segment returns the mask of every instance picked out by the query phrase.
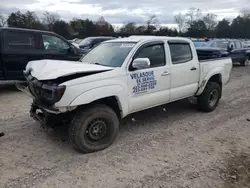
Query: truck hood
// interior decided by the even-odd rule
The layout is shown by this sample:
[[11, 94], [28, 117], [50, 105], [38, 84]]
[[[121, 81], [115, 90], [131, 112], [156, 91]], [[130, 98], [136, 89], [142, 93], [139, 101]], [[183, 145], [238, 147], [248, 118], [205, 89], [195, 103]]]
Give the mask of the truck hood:
[[112, 70], [115, 68], [111, 67], [103, 66], [94, 64], [90, 64], [81, 62], [73, 61], [50, 60], [49, 60], [40, 60], [36, 61], [31, 61], [27, 64], [26, 68], [25, 73], [30, 73], [31, 75], [39, 80], [51, 80], [80, 73], [93, 73], [93, 74], [110, 70]]

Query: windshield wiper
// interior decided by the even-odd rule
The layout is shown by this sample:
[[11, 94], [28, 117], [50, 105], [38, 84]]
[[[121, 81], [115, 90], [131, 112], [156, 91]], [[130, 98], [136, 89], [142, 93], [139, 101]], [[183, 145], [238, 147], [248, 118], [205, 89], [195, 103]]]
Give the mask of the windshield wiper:
[[[93, 63], [93, 64], [95, 64], [95, 65], [107, 66], [108, 65], [101, 64], [97, 62], [96, 63]], [[91, 63], [92, 64], [92, 63]]]

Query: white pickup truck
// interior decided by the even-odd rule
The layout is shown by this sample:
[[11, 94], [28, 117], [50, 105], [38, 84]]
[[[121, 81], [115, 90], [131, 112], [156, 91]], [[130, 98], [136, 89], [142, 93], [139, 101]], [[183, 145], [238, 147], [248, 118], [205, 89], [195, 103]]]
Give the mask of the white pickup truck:
[[30, 112], [33, 118], [40, 121], [44, 124], [51, 125], [61, 125], [62, 122], [70, 124], [69, 133], [70, 140], [75, 148], [83, 152], [93, 152], [106, 148], [112, 144], [117, 136], [119, 129], [119, 121], [126, 116], [132, 113], [192, 96], [196, 96], [199, 109], [206, 112], [210, 112], [216, 108], [221, 97], [223, 85], [227, 83], [229, 79], [232, 67], [232, 60], [229, 58], [223, 58], [199, 62], [195, 48], [191, 40], [184, 38], [159, 37], [151, 36], [131, 36], [131, 37], [103, 42], [81, 58], [80, 62], [49, 60], [42, 60], [29, 62], [24, 73], [28, 83], [28, 87], [18, 86], [19, 89], [29, 94], [34, 99]]

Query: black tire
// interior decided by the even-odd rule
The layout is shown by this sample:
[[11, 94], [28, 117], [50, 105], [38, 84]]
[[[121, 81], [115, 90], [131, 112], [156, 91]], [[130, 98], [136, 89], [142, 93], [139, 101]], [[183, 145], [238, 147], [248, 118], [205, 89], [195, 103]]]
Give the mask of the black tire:
[[[203, 92], [199, 97], [198, 95], [197, 104], [198, 102], [198, 107], [201, 111], [206, 112], [210, 112], [214, 110], [218, 105], [219, 101], [221, 97], [221, 93], [222, 91], [221, 87], [218, 83], [214, 82], [208, 82]], [[214, 99], [210, 98], [212, 97], [211, 95], [216, 95], [217, 92], [217, 96], [218, 97], [214, 96]]]
[[[69, 137], [72, 144], [77, 150], [84, 153], [88, 153], [98, 151], [106, 148], [110, 146], [115, 140], [118, 134], [119, 130], [119, 120], [115, 112], [109, 107], [105, 105], [99, 104], [95, 104], [97, 105], [90, 106], [84, 110], [78, 112], [76, 116], [71, 123], [69, 130]], [[101, 135], [95, 135], [99, 133]]]
[[247, 56], [245, 60], [240, 63], [242, 67], [243, 66], [247, 66], [249, 62], [249, 57]]

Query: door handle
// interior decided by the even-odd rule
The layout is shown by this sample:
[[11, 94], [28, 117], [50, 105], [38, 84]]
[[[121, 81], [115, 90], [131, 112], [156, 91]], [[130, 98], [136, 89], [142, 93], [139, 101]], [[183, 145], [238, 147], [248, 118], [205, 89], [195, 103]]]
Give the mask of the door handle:
[[197, 70], [197, 68], [195, 67], [193, 67], [189, 70], [194, 71], [192, 70]]
[[170, 72], [166, 71], [161, 74], [162, 76], [166, 76], [170, 75]]

